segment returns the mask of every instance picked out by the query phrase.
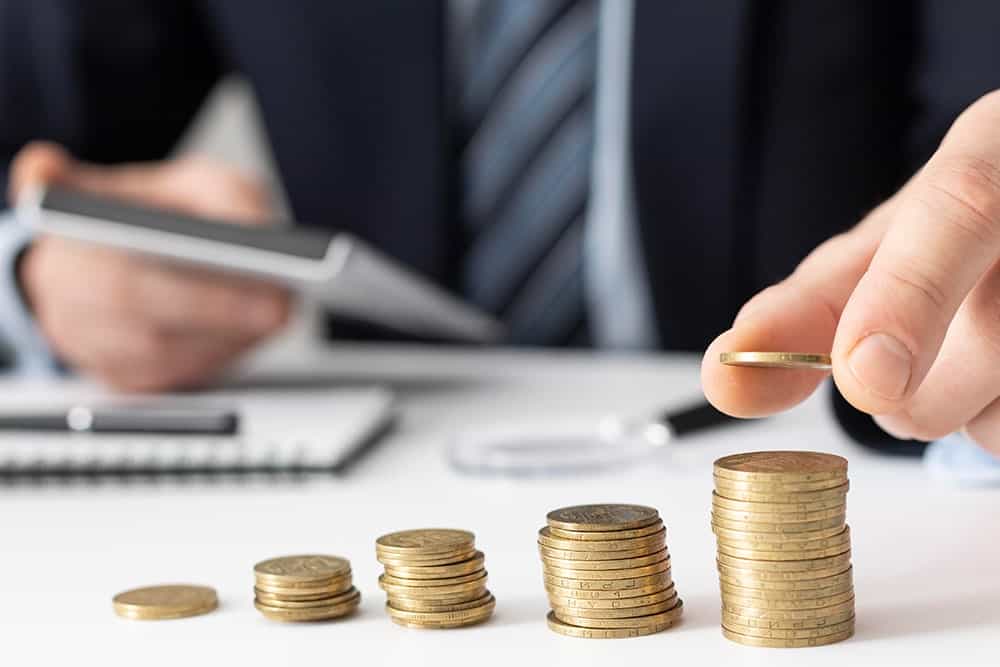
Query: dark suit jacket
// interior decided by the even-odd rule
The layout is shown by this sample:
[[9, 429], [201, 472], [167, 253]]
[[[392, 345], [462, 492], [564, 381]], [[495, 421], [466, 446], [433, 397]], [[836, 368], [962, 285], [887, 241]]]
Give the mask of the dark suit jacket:
[[[926, 159], [958, 113], [981, 94], [1000, 85], [1000, 5], [973, 0], [911, 2], [856, 0], [637, 0], [632, 89], [632, 139], [640, 231], [662, 338], [667, 349], [699, 349], [728, 326], [736, 309], [756, 291], [788, 274], [811, 247], [852, 225]], [[447, 118], [443, 1], [217, 0], [0, 0], [0, 170], [25, 142], [42, 137], [58, 141], [83, 158], [100, 162], [157, 159], [167, 152], [219, 75], [238, 70], [252, 81], [297, 220], [346, 227], [445, 285], [455, 285], [458, 248], [455, 209], [455, 137]], [[871, 424], [840, 407], [856, 436], [869, 439]]]

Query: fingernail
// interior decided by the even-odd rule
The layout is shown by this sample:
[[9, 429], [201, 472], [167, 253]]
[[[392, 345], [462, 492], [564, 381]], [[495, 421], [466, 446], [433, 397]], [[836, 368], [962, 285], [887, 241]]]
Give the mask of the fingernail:
[[883, 333], [875, 333], [867, 336], [856, 345], [848, 357], [848, 365], [855, 378], [872, 393], [889, 400], [897, 400], [903, 397], [909, 383], [912, 371], [912, 357], [908, 349], [893, 336]]
[[873, 420], [881, 429], [894, 438], [901, 440], [913, 440], [913, 435], [899, 425], [893, 417], [885, 415], [874, 415]]

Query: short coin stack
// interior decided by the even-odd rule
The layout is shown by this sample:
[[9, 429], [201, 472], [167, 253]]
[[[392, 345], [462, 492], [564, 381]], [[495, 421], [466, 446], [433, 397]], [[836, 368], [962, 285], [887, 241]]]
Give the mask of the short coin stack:
[[570, 507], [554, 510], [547, 515], [547, 526], [539, 530], [538, 545], [542, 561], [545, 586], [552, 609], [547, 618], [549, 627], [555, 632], [569, 636], [589, 638], [625, 638], [651, 634], [668, 629], [681, 618], [683, 604], [676, 594], [671, 575], [671, 563], [665, 540], [666, 530], [656, 509], [636, 505], [603, 504]]
[[840, 456], [809, 452], [781, 451], [732, 455], [715, 461], [712, 527], [717, 539], [717, 560], [722, 601], [722, 624], [724, 637], [741, 644], [771, 647], [802, 647], [829, 644], [846, 639], [854, 633], [854, 602], [849, 527], [845, 524], [846, 496], [848, 490], [847, 461]]
[[113, 598], [113, 606], [115, 613], [124, 618], [135, 620], [160, 620], [184, 618], [209, 613], [217, 608], [218, 602], [216, 591], [210, 587], [184, 584], [173, 584], [140, 588], [120, 593]]
[[474, 535], [469, 531], [449, 529], [421, 529], [397, 532], [381, 536], [376, 542], [376, 556], [386, 569], [378, 584], [387, 594], [386, 610], [396, 624], [406, 627], [440, 629], [461, 627], [481, 623], [490, 618], [496, 606], [495, 598], [486, 588], [487, 576], [484, 553], [476, 550]]
[[360, 604], [360, 592], [353, 586], [351, 568], [348, 560], [336, 556], [322, 555], [297, 555], [270, 559], [257, 564], [254, 568], [255, 580], [255, 607], [265, 616], [273, 620], [292, 622], [329, 620], [345, 616], [353, 612]]

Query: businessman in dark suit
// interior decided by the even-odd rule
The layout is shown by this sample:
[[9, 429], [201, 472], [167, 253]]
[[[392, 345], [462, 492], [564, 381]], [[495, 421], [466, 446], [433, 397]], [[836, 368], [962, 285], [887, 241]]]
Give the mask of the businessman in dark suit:
[[[882, 431], [841, 405], [848, 427], [861, 438], [932, 438], [961, 429], [985, 447], [1000, 449], [1000, 387], [996, 372], [1000, 335], [1000, 95], [987, 93], [1000, 87], [1000, 10], [981, 2], [704, 2], [641, 0], [457, 0], [453, 2], [302, 2], [0, 0], [0, 170], [9, 171], [12, 198], [27, 182], [54, 181], [235, 220], [267, 218], [266, 198], [240, 175], [200, 161], [161, 161], [212, 85], [230, 70], [247, 76], [256, 91], [276, 159], [297, 220], [346, 228], [510, 322], [515, 342], [700, 350], [710, 343], [702, 372], [706, 393], [720, 408], [739, 415], [764, 415], [792, 406], [816, 390], [822, 373], [731, 370], [715, 363], [719, 349], [833, 350], [836, 385], [852, 406], [876, 417]], [[7, 222], [8, 292], [29, 307], [6, 336], [19, 351], [44, 347], [64, 363], [128, 388], [159, 389], [202, 381], [284, 322], [288, 297], [272, 287], [221, 276], [184, 274], [132, 258], [20, 233]]]

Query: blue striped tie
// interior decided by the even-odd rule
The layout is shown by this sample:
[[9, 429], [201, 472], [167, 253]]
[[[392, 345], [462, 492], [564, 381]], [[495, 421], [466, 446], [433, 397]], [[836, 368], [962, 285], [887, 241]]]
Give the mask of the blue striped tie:
[[480, 0], [461, 100], [462, 117], [471, 134], [461, 158], [463, 189], [462, 213], [468, 241], [462, 275], [466, 297], [507, 321], [511, 343], [551, 345], [579, 342], [586, 324], [583, 273], [583, 230], [590, 180], [597, 39], [597, 0]]

